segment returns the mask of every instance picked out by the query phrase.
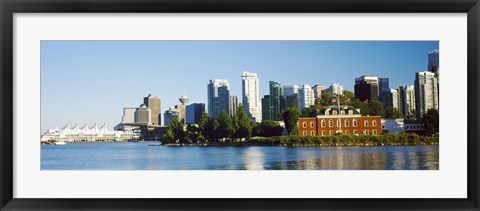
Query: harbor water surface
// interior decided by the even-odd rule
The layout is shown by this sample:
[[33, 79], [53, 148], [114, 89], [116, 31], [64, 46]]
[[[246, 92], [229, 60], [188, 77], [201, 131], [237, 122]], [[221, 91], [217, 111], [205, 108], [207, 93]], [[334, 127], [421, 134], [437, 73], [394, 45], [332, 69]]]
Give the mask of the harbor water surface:
[[160, 146], [160, 142], [125, 142], [113, 143], [96, 142], [92, 143], [69, 143], [65, 145], [41, 145], [41, 170], [439, 170], [439, 146], [386, 146], [364, 147], [290, 147], [268, 146], [235, 146], [213, 147], [188, 146], [178, 147]]

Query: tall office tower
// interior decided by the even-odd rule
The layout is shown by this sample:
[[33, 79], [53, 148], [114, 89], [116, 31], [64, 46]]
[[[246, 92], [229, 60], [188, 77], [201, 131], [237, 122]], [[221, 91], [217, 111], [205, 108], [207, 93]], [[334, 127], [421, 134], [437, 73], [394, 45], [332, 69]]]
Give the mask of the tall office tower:
[[[390, 95], [390, 92], [391, 90], [389, 86], [389, 78], [378, 78], [378, 82], [379, 96], [380, 100], [383, 104], [385, 107], [387, 104], [386, 100], [386, 96]], [[382, 94], [384, 93], [388, 93], [386, 95]]]
[[176, 107], [171, 107], [167, 110], [165, 111], [164, 116], [164, 120], [165, 126], [169, 126], [169, 125], [171, 121], [175, 116], [178, 117], [179, 117], [180, 110], [179, 112], [178, 106], [174, 106]]
[[425, 71], [423, 72], [417, 72], [415, 80], [415, 98], [417, 118], [421, 118], [423, 114], [424, 114], [430, 109], [437, 109], [437, 111], [439, 107], [438, 94], [438, 83], [437, 78], [434, 73]]
[[330, 87], [325, 90], [325, 92], [330, 92], [331, 94], [331, 96], [335, 96], [342, 95], [343, 93], [344, 88], [337, 83], [332, 83]]
[[139, 108], [136, 109], [135, 116], [135, 123], [151, 124], [151, 111], [145, 104], [141, 104]]
[[126, 124], [131, 123], [135, 123], [135, 113], [137, 109], [138, 108], [132, 107], [125, 107], [123, 110], [122, 122], [120, 123]]
[[294, 106], [296, 106], [298, 109], [298, 94], [296, 93], [294, 94], [292, 94], [285, 97], [285, 107], [288, 108]]
[[300, 111], [301, 111], [305, 108], [309, 107], [312, 105], [314, 105], [314, 93], [310, 85], [302, 85], [300, 88], [298, 96], [298, 102], [297, 106]]
[[208, 113], [209, 117], [213, 117], [214, 116], [222, 110], [228, 113], [229, 111], [229, 104], [230, 96], [229, 91], [230, 87], [230, 83], [226, 80], [212, 79], [214, 80], [210, 80], [209, 84], [207, 85], [208, 93]]
[[378, 77], [368, 76], [365, 75], [358, 78], [355, 78], [355, 85], [354, 87], [355, 97], [362, 101], [369, 100], [367, 101], [379, 100], [379, 90]]
[[314, 85], [313, 88], [314, 94], [314, 98], [317, 99], [321, 99], [321, 95], [322, 91], [327, 89], [327, 87], [326, 86], [318, 85]]
[[193, 103], [191, 104], [186, 106], [186, 123], [191, 124], [197, 124], [200, 122], [202, 115], [202, 114], [205, 110], [205, 104], [201, 103]]
[[271, 114], [270, 111], [271, 106], [270, 105], [270, 96], [265, 94], [261, 101], [262, 103], [262, 120], [271, 120], [270, 115]]
[[400, 86], [399, 89], [400, 101], [400, 105], [401, 109], [399, 110], [405, 115], [403, 116], [408, 116], [412, 114], [412, 111], [416, 109], [415, 106], [415, 90], [414, 86], [410, 85], [406, 85], [404, 86]]
[[[270, 101], [270, 103], [268, 111], [270, 114], [268, 115], [270, 120], [276, 120], [274, 121], [280, 120], [281, 111], [285, 108], [285, 104], [284, 91], [282, 86], [279, 82], [270, 81], [269, 83], [270, 93], [269, 97]], [[262, 105], [262, 112], [268, 110], [263, 108], [263, 102]]]
[[154, 125], [161, 125], [161, 99], [158, 97], [151, 94], [150, 94], [146, 97], [144, 97], [144, 103], [151, 111], [151, 123]]
[[237, 109], [239, 105], [238, 102], [238, 97], [235, 95], [231, 95], [229, 99], [230, 99], [229, 102], [229, 113], [231, 117], [234, 117], [236, 114]]
[[435, 73], [435, 75], [437, 78], [438, 80], [439, 76], [439, 50], [436, 50], [429, 52], [428, 57], [428, 71]]
[[284, 95], [287, 96], [295, 94], [298, 94], [299, 89], [299, 85], [284, 85], [283, 87], [284, 91]]
[[247, 113], [251, 119], [257, 122], [261, 122], [262, 118], [261, 113], [261, 105], [259, 95], [259, 81], [256, 73], [244, 72], [243, 71], [242, 78], [242, 95], [243, 93], [242, 101]]
[[188, 100], [187, 96], [182, 96], [179, 98], [180, 104], [178, 107], [179, 109], [179, 121], [183, 123], [184, 124], [186, 124], [186, 104], [188, 103], [189, 99]]
[[385, 97], [386, 102], [386, 106], [393, 107], [391, 108], [398, 109], [400, 112], [400, 101], [401, 103], [400, 97], [399, 90], [395, 89], [391, 89], [389, 92], [385, 92], [383, 93]]

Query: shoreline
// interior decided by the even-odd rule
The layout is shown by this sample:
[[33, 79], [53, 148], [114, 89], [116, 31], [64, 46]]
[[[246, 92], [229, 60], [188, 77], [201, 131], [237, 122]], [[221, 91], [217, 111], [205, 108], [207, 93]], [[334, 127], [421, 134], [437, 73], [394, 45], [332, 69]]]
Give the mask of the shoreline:
[[283, 145], [261, 144], [243, 143], [245, 142], [235, 143], [230, 142], [222, 143], [218, 143], [212, 142], [214, 143], [174, 143], [162, 144], [162, 146], [175, 147], [194, 147], [192, 146], [206, 147], [213, 146], [211, 147], [234, 146], [244, 147], [249, 146], [262, 146], [285, 147], [364, 147], [387, 146], [439, 146], [439, 143], [430, 143], [410, 144], [333, 144], [329, 145], [329, 144], [325, 145], [321, 144], [313, 144], [309, 145], [307, 144], [299, 145], [301, 144], [293, 145]]

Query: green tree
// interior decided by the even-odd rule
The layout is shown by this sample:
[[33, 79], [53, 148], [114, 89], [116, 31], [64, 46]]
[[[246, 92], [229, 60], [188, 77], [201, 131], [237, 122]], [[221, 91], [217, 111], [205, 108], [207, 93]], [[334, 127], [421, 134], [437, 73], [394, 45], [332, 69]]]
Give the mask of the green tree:
[[281, 136], [283, 129], [278, 122], [271, 120], [263, 120], [259, 125], [260, 131], [258, 135], [258, 136], [267, 137], [277, 136]]
[[195, 142], [203, 140], [200, 136], [201, 135], [199, 127], [192, 124], [189, 124], [187, 125], [186, 138], [189, 140], [193, 142], [194, 140]]
[[434, 109], [430, 109], [422, 116], [422, 120], [425, 128], [428, 135], [435, 135], [439, 133], [439, 115], [438, 110]]
[[222, 110], [214, 117], [216, 120], [218, 124], [218, 125], [215, 129], [215, 134], [217, 138], [230, 138], [233, 132], [233, 123], [231, 118], [229, 114]]
[[163, 138], [169, 143], [170, 143], [177, 142], [175, 143], [184, 142], [185, 140], [185, 133], [183, 130], [183, 124], [181, 123], [180, 122], [177, 116], [175, 116], [170, 122], [169, 126], [167, 129], [167, 131]]
[[285, 124], [285, 126], [287, 130], [290, 135], [295, 134], [297, 130], [297, 124], [300, 113], [297, 107], [292, 106], [284, 110], [282, 114], [283, 120]]
[[250, 120], [243, 106], [241, 104], [237, 109], [236, 113], [234, 117], [234, 138], [250, 138], [252, 134], [252, 126], [250, 122]]
[[321, 100], [320, 104], [323, 106], [327, 106], [330, 105], [331, 102], [330, 102], [332, 98], [332, 96], [330, 92], [322, 92], [321, 95]]
[[208, 122], [208, 114], [204, 111], [202, 114], [200, 121], [198, 125], [198, 139], [203, 141], [206, 140], [206, 129]]
[[364, 116], [369, 115], [370, 113], [370, 109], [368, 104], [368, 100], [362, 101], [358, 100], [360, 99], [355, 98], [352, 102], [352, 106], [355, 108], [356, 108], [360, 109], [360, 113]]
[[208, 118], [207, 124], [205, 126], [204, 131], [204, 135], [206, 139], [206, 140], [211, 141], [217, 141], [217, 139], [216, 132], [219, 125], [217, 119], [215, 118]]
[[317, 114], [317, 109], [315, 105], [310, 105], [312, 106], [303, 109], [301, 115], [299, 116], [304, 117], [315, 117]]
[[387, 118], [393, 118], [394, 112], [392, 107], [391, 106], [387, 106], [385, 109], [384, 117]]
[[403, 113], [397, 108], [394, 108], [393, 111], [393, 118], [402, 118], [403, 117]]
[[355, 96], [353, 92], [346, 90], [344, 90], [342, 95], [341, 98], [341, 105], [352, 105], [352, 102], [355, 98]]
[[369, 113], [370, 116], [384, 116], [385, 112], [383, 105], [380, 101], [373, 100], [368, 103]]

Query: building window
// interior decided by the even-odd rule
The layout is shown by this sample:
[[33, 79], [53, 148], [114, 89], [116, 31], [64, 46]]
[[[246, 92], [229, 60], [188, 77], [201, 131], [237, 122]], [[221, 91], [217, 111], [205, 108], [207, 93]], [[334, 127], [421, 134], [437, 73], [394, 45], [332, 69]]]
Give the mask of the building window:
[[345, 115], [345, 110], [341, 110], [341, 115]]
[[377, 126], [376, 120], [373, 120], [372, 122], [372, 126]]
[[341, 127], [341, 120], [339, 118], [337, 121], [337, 127]]
[[322, 131], [322, 136], [325, 136], [326, 135], [326, 131]]
[[329, 135], [333, 135], [333, 131], [331, 129], [329, 132]]
[[374, 129], [372, 132], [373, 135], [377, 135], [377, 131]]
[[357, 133], [358, 135], [357, 130], [353, 130], [353, 134], [356, 135]]
[[329, 121], [329, 127], [333, 127], [333, 120], [331, 118]]
[[345, 119], [345, 127], [349, 127], [349, 120], [347, 119]]
[[345, 135], [349, 135], [349, 130], [345, 130]]
[[358, 125], [357, 120], [358, 119], [353, 119], [353, 122], [352, 120], [353, 127], [357, 127], [357, 123]]
[[348, 110], [348, 114], [351, 115], [353, 115], [353, 110]]
[[313, 128], [314, 128], [314, 122], [310, 122], [310, 127]]
[[311, 131], [311, 134], [312, 136], [315, 135], [315, 131]]
[[307, 135], [307, 131], [303, 131], [303, 135], [306, 136]]
[[365, 120], [364, 122], [364, 126], [367, 127], [368, 125], [368, 120]]
[[303, 128], [306, 128], [307, 127], [307, 123], [305, 122], [303, 122]]
[[326, 122], [323, 118], [321, 121], [321, 126], [324, 127], [326, 126]]
[[364, 130], [364, 134], [367, 135], [369, 135], [369, 131], [368, 130]]
[[334, 114], [332, 115], [337, 115], [337, 111], [335, 110], [334, 109], [332, 113]]

